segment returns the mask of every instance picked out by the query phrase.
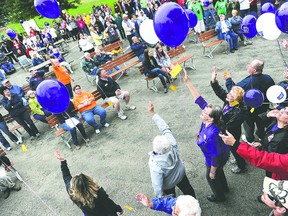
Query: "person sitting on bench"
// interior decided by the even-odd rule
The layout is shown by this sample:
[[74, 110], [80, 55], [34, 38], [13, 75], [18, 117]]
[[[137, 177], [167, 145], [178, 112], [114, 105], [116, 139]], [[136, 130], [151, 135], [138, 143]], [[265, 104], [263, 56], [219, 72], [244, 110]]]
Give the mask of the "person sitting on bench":
[[86, 52], [84, 54], [84, 60], [82, 62], [82, 67], [83, 71], [87, 73], [88, 75], [92, 76], [96, 76], [97, 74], [98, 66], [97, 66], [95, 61], [91, 57], [90, 53]]
[[100, 93], [102, 98], [103, 98], [106, 103], [112, 103], [116, 112], [117, 112], [119, 118], [123, 120], [127, 119], [127, 117], [124, 113], [120, 106], [120, 102], [119, 99], [124, 99], [126, 104], [125, 106], [126, 110], [135, 110], [136, 108], [135, 106], [131, 106], [129, 105], [130, 97], [130, 93], [126, 91], [121, 90], [121, 89], [118, 83], [116, 82], [111, 78], [107, 76], [107, 73], [105, 69], [99, 69], [97, 73], [99, 80], [97, 85], [97, 89]]
[[146, 43], [144, 42], [140, 42], [136, 36], [132, 37], [132, 39], [133, 42], [131, 46], [130, 46], [132, 50], [138, 58], [143, 64], [144, 61], [144, 53], [145, 49], [147, 49]]
[[225, 20], [225, 16], [224, 14], [220, 14], [219, 16], [220, 20], [216, 24], [215, 30], [218, 34], [217, 38], [220, 40], [226, 40], [229, 44], [230, 52], [233, 53], [236, 51], [234, 50], [238, 50], [238, 35], [232, 31], [232, 26], [230, 22], [231, 21]]

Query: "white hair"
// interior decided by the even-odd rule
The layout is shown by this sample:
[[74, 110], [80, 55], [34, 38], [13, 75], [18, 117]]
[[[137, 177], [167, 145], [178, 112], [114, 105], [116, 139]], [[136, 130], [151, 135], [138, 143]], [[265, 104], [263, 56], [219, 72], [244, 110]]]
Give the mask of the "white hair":
[[176, 201], [175, 208], [179, 209], [179, 211], [178, 216], [201, 216], [201, 209], [198, 200], [193, 197], [189, 195], [180, 195], [177, 199]]
[[156, 153], [160, 154], [164, 154], [170, 151], [171, 149], [171, 145], [168, 139], [163, 135], [158, 135], [154, 138], [153, 143], [153, 151]]

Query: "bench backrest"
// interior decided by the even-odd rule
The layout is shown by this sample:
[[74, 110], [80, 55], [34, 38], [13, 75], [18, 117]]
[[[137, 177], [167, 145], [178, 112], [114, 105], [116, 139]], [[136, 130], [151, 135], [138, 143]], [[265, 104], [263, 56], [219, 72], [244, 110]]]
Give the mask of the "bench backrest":
[[211, 29], [199, 35], [199, 41], [202, 42], [206, 41], [212, 38], [217, 36], [217, 32], [213, 29]]
[[96, 101], [100, 99], [101, 99], [101, 95], [99, 91], [97, 90], [94, 91], [90, 93], [94, 96], [94, 97]]
[[125, 53], [125, 54], [114, 59], [110, 61], [105, 63], [105, 64], [100, 67], [104, 68], [107, 71], [112, 69], [117, 66], [121, 65], [136, 57], [135, 53], [133, 51], [129, 51], [131, 52]]
[[99, 49], [101, 50], [99, 51], [110, 52], [115, 49], [121, 48], [122, 47], [122, 43], [121, 41], [117, 41], [111, 44], [109, 44]]

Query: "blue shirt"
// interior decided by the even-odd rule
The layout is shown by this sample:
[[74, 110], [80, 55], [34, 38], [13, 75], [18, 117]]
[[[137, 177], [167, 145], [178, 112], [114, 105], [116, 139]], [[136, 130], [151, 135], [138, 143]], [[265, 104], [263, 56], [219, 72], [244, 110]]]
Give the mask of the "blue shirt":
[[177, 199], [175, 198], [169, 197], [165, 197], [163, 198], [153, 198], [152, 200], [153, 206], [153, 210], [161, 211], [166, 213], [170, 215], [172, 215], [172, 211], [173, 211], [172, 207], [175, 206], [176, 202]]
[[[207, 166], [222, 167], [225, 165], [228, 159], [229, 155], [229, 147], [226, 145], [224, 143], [220, 136], [219, 137], [220, 130], [216, 125], [212, 124], [211, 124], [207, 126], [203, 123], [202, 122], [200, 129], [198, 137], [197, 144], [203, 152]], [[206, 101], [200, 96], [200, 97], [196, 99], [195, 103], [199, 105], [202, 110], [208, 105]]]

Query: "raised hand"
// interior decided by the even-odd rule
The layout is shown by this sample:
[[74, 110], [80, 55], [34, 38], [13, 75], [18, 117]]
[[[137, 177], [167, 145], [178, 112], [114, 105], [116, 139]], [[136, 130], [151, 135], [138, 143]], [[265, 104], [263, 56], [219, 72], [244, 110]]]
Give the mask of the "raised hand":
[[152, 101], [149, 101], [148, 110], [150, 114], [154, 115], [155, 113], [154, 109], [154, 105], [153, 105]]
[[60, 161], [64, 161], [65, 160], [63, 156], [61, 155], [59, 151], [55, 151], [54, 156], [55, 154], [56, 158], [60, 160]]
[[137, 194], [135, 197], [137, 201], [147, 207], [150, 207], [151, 208], [153, 204], [152, 203], [148, 198], [146, 195], [142, 194]]
[[214, 83], [216, 82], [217, 78], [217, 71], [216, 66], [214, 66], [211, 73], [211, 82]]

